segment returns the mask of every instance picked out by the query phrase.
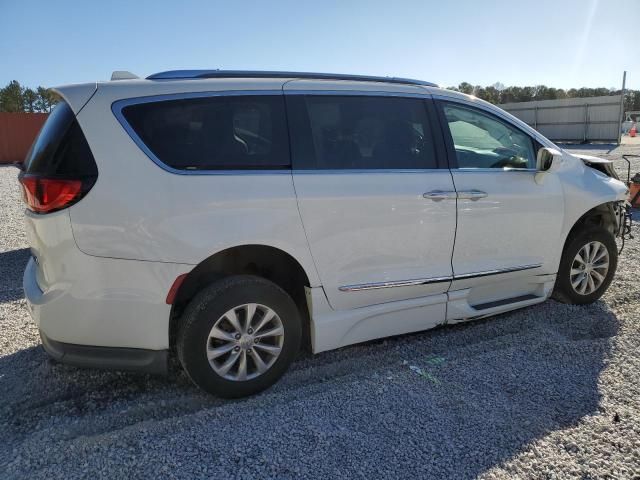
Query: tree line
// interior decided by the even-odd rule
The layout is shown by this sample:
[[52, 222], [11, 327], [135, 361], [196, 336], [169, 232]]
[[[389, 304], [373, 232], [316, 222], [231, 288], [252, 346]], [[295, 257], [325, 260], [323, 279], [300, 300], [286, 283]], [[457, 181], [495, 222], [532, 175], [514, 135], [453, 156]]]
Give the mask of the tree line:
[[[475, 86], [463, 81], [457, 87], [453, 86], [448, 89], [472, 95], [494, 104], [509, 103], [570, 98], [580, 98], [613, 95], [619, 95], [621, 90], [605, 88], [573, 88], [568, 90], [541, 85], [520, 87], [514, 86], [506, 87], [499, 82], [487, 87]], [[626, 89], [624, 111], [640, 110], [640, 90], [632, 90]]]
[[[456, 87], [452, 85], [449, 89], [472, 95], [494, 104], [570, 98], [578, 98], [621, 94], [619, 90], [604, 88], [574, 88], [566, 90], [542, 85], [521, 87], [513, 86], [506, 87], [499, 82], [486, 87], [463, 82]], [[22, 86], [18, 81], [14, 80], [0, 90], [0, 112], [50, 112], [54, 105], [59, 101], [59, 97], [53, 90], [39, 86], [35, 90]], [[624, 111], [640, 110], [640, 90], [626, 90]]]
[[53, 90], [40, 86], [34, 89], [23, 87], [18, 81], [14, 80], [0, 90], [0, 112], [23, 112], [34, 113], [39, 112], [48, 113], [59, 100], [60, 98]]

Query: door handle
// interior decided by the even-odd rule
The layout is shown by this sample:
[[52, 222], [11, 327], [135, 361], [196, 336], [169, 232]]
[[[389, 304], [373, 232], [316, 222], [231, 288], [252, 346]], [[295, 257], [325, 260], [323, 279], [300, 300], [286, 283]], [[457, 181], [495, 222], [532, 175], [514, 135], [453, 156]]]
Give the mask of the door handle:
[[453, 199], [457, 198], [456, 191], [451, 191], [433, 190], [423, 194], [423, 198], [432, 200], [437, 202], [442, 200], [449, 199]]
[[466, 199], [474, 201], [487, 197], [488, 195], [486, 192], [474, 189], [473, 190], [463, 191], [458, 192], [457, 198], [462, 199]]

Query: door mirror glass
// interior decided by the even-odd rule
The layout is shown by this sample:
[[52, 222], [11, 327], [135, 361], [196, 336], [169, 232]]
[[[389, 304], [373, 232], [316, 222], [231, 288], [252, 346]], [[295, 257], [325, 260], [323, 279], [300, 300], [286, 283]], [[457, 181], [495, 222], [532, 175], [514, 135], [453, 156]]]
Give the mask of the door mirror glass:
[[562, 153], [557, 150], [550, 148], [544, 147], [538, 150], [536, 160], [537, 173], [535, 175], [535, 182], [539, 184], [543, 184], [545, 178], [549, 172], [557, 170], [560, 166], [562, 162]]
[[561, 154], [556, 150], [545, 147], [538, 149], [537, 156], [536, 167], [539, 172], [546, 172], [552, 169], [553, 163], [559, 163]]

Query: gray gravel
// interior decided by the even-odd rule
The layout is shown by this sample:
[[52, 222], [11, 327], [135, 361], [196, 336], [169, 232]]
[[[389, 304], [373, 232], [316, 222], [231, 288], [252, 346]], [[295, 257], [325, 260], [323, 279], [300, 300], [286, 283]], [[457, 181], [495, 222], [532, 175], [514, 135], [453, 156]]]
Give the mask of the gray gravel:
[[[620, 263], [618, 273], [603, 301], [587, 307], [567, 306], [553, 301], [490, 319], [352, 347], [299, 359], [279, 384], [259, 396], [238, 401], [223, 401], [199, 393], [177, 369], [168, 379], [130, 374], [76, 369], [49, 361], [27, 313], [20, 289], [21, 273], [27, 258], [15, 169], [0, 167], [0, 478], [15, 478], [352, 478], [640, 478], [640, 291], [638, 284], [639, 240], [629, 242]], [[601, 150], [590, 148], [590, 154], [604, 154]], [[618, 159], [621, 149], [608, 154]]]

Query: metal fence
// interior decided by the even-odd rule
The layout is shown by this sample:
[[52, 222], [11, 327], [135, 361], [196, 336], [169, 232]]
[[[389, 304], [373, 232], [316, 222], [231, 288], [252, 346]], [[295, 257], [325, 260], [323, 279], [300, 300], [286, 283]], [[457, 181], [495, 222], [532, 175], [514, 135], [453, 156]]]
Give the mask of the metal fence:
[[617, 142], [620, 134], [620, 122], [622, 114], [621, 94], [601, 97], [574, 98], [502, 104], [499, 106], [536, 129], [546, 137], [552, 140], [561, 141], [606, 141]]
[[48, 116], [46, 113], [14, 113], [0, 112], [0, 164], [6, 163], [21, 162], [23, 161], [30, 147]]

